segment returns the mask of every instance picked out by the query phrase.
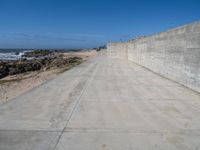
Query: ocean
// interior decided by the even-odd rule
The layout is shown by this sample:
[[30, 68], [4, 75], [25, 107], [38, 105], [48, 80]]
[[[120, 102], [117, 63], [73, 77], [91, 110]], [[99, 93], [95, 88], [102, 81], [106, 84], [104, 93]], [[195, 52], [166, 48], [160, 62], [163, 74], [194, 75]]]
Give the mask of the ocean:
[[30, 51], [32, 50], [20, 49], [0, 49], [0, 60], [16, 60], [21, 58], [24, 53], [25, 52]]
[[[42, 50], [42, 49], [1, 49], [0, 47], [0, 60], [17, 60], [21, 58], [22, 58], [23, 54], [26, 52], [37, 50]], [[46, 50], [55, 51], [59, 52], [57, 51], [64, 52], [71, 52], [69, 51], [78, 52], [83, 50], [81, 49], [48, 49]], [[45, 50], [44, 48], [43, 51], [44, 50]]]

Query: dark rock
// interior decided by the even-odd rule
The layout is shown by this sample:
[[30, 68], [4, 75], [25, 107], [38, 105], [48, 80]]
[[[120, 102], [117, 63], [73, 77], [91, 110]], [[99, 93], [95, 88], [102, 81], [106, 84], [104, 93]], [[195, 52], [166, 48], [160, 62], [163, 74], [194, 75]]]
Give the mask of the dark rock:
[[71, 58], [66, 58], [62, 56], [64, 55], [54, 55], [50, 57], [43, 57], [45, 58], [27, 60], [26, 59], [13, 61], [4, 61], [6, 62], [0, 61], [0, 78], [2, 78], [8, 75], [14, 75], [27, 72], [29, 71], [44, 70], [45, 70], [56, 67], [61, 67], [67, 64], [80, 63], [82, 59], [77, 57]]
[[8, 75], [9, 69], [5, 66], [6, 67], [1, 67], [0, 70], [0, 78], [2, 78]]
[[9, 68], [9, 70], [8, 74], [11, 75], [19, 74], [20, 72], [18, 68]]
[[28, 58], [29, 56], [29, 58], [32, 57], [37, 58], [49, 55], [53, 53], [52, 51], [48, 50], [33, 50], [35, 51], [25, 52], [25, 53], [22, 57]]

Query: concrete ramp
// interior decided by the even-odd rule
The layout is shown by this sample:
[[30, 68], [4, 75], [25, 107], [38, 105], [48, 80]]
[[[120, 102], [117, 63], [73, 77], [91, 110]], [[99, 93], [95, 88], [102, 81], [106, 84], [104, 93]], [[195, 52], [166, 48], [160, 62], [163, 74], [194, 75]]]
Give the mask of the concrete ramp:
[[196, 150], [200, 149], [200, 95], [178, 84], [151, 72], [131, 62], [114, 58], [109, 58], [101, 56], [80, 65], [64, 73], [57, 78], [30, 91], [6, 103], [0, 105], [0, 150], [105, 150], [186, 150]]

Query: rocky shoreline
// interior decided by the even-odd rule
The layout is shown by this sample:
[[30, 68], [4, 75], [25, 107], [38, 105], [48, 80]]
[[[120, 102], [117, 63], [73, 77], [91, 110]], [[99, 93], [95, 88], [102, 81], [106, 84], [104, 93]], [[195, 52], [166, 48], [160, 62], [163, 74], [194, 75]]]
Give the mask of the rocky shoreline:
[[23, 73], [31, 71], [43, 70], [47, 70], [53, 68], [58, 68], [63, 66], [72, 64], [76, 63], [80, 63], [82, 62], [82, 58], [78, 57], [67, 57], [61, 52], [56, 52], [45, 50], [36, 50], [38, 51], [33, 51], [25, 53], [20, 60], [0, 60], [0, 79], [10, 75], [14, 75]]
[[[96, 57], [96, 51], [94, 50], [92, 51], [80, 51], [60, 52], [62, 51], [56, 52], [51, 52], [44, 55], [43, 54], [39, 56], [35, 56], [35, 53], [29, 54], [31, 53], [28, 54], [30, 57], [27, 56], [15, 61], [0, 61], [0, 68], [1, 72], [5, 73], [3, 78], [0, 79], [0, 104], [1, 104], [14, 98], [32, 89], [33, 88], [38, 86], [56, 77], [61, 73], [66, 71], [83, 62], [91, 58]], [[38, 53], [40, 52], [35, 52]], [[16, 75], [11, 75], [14, 74]]]

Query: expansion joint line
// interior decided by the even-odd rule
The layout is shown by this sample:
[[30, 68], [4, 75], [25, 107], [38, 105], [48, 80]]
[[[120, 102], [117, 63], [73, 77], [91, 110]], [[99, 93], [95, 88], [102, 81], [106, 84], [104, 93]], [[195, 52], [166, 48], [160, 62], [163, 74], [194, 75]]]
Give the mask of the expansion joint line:
[[65, 126], [61, 132], [61, 134], [59, 136], [54, 148], [54, 150], [56, 150], [58, 143], [59, 143], [62, 136], [65, 131], [67, 126], [69, 122], [72, 117], [73, 114], [81, 100], [82, 96], [89, 86], [89, 83], [93, 80], [94, 76], [94, 75], [96, 72], [96, 68], [97, 64], [95, 64], [94, 67], [95, 67], [95, 71], [93, 71], [93, 72], [88, 78], [86, 82], [85, 86], [82, 90], [80, 95], [77, 100], [77, 101], [72, 110]]

